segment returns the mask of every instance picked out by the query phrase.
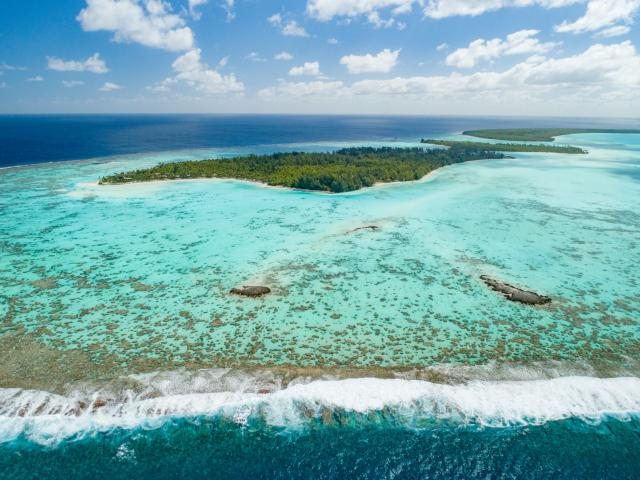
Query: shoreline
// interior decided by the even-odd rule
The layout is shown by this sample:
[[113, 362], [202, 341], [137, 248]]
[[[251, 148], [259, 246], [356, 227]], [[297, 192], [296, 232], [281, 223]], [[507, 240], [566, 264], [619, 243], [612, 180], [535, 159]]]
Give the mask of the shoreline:
[[[214, 177], [184, 178], [159, 180], [141, 181], [134, 181], [116, 184], [100, 184], [99, 181], [91, 182], [82, 182], [83, 185], [99, 188], [110, 187], [123, 187], [129, 185], [159, 185], [184, 182], [233, 182], [244, 183], [261, 188], [278, 190], [292, 192], [298, 192], [331, 195], [351, 195], [366, 191], [371, 189], [399, 185], [407, 185], [424, 183], [431, 179], [435, 174], [454, 165], [446, 165], [433, 170], [417, 180], [382, 182], [377, 182], [370, 186], [361, 188], [357, 190], [345, 192], [333, 192], [322, 190], [314, 190], [276, 185], [272, 185], [255, 180], [251, 180], [229, 177]], [[485, 159], [488, 160], [496, 160], [494, 159]], [[485, 161], [483, 160], [474, 160], [477, 161]]]

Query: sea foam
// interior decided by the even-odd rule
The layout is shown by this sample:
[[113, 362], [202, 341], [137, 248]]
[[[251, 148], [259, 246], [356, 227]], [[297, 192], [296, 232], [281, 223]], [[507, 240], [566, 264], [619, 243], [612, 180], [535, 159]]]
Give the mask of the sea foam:
[[[364, 414], [383, 411], [409, 426], [420, 425], [420, 421], [451, 421], [462, 424], [494, 428], [522, 425], [534, 425], [575, 417], [595, 422], [609, 415], [625, 419], [640, 413], [640, 378], [626, 377], [603, 379], [591, 377], [563, 377], [551, 379], [520, 381], [476, 381], [455, 385], [441, 384], [418, 380], [363, 378], [306, 381], [267, 391], [245, 381], [226, 391], [206, 391], [203, 384], [153, 379], [153, 388], [121, 391], [117, 396], [109, 397], [104, 389], [91, 392], [79, 390], [63, 395], [34, 390], [0, 389], [0, 443], [22, 437], [41, 444], [55, 444], [61, 440], [80, 437], [114, 429], [159, 428], [167, 421], [177, 418], [222, 416], [242, 425], [254, 417], [260, 417], [270, 425], [297, 428], [330, 412], [343, 412], [347, 414]], [[228, 383], [213, 388], [229, 387]]]

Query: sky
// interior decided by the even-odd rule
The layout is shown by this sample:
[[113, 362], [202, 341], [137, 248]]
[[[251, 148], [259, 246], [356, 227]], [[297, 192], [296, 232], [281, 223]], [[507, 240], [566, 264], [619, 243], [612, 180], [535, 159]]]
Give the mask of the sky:
[[0, 113], [270, 113], [534, 115], [640, 117], [640, 34], [635, 22], [640, 15], [640, 0], [153, 0], [1, 0], [0, 5]]

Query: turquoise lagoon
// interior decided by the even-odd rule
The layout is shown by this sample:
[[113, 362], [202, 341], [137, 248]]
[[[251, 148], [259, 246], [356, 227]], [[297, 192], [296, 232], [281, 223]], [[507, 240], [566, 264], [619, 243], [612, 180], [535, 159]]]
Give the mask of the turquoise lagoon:
[[[0, 170], [0, 328], [1, 386], [51, 388], [68, 382], [187, 367], [258, 367], [358, 371], [385, 376], [394, 372], [480, 365], [519, 366], [558, 362], [583, 372], [636, 372], [640, 354], [640, 277], [640, 137], [636, 135], [573, 135], [557, 140], [586, 148], [590, 155], [516, 154], [514, 159], [480, 161], [447, 167], [418, 182], [378, 186], [349, 194], [328, 194], [285, 190], [231, 180], [201, 180], [100, 187], [95, 182], [103, 175], [172, 160], [288, 150], [328, 150], [348, 144], [324, 143], [192, 151], [103, 158]], [[551, 305], [536, 308], [509, 302], [480, 282], [482, 273], [553, 297]], [[268, 284], [274, 293], [259, 300], [229, 295], [229, 289], [242, 284]], [[352, 230], [368, 224], [382, 227], [376, 231]]]
[[[640, 135], [573, 135], [558, 140], [589, 149], [589, 155], [519, 154], [512, 159], [471, 162], [447, 167], [418, 182], [378, 186], [357, 192], [337, 195], [286, 190], [230, 180], [201, 180], [98, 187], [100, 176], [165, 161], [290, 150], [327, 150], [352, 144], [335, 142], [166, 152], [0, 169], [0, 479], [259, 478], [506, 478], [637, 478], [640, 462], [640, 276]], [[552, 303], [539, 308], [512, 303], [481, 283], [483, 273], [552, 297]], [[274, 293], [258, 300], [229, 295], [231, 287], [255, 283], [269, 285]], [[353, 230], [375, 224], [379, 230]]]

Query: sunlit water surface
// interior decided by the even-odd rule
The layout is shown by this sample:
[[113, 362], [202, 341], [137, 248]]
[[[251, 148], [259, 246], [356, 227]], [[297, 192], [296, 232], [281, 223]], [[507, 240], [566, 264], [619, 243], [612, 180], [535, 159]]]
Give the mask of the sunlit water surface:
[[[0, 478], [72, 478], [87, 478], [100, 472], [111, 478], [149, 477], [324, 478], [632, 478], [640, 464], [638, 439], [640, 334], [640, 135], [570, 135], [557, 141], [587, 148], [590, 155], [516, 154], [514, 159], [480, 161], [447, 167], [419, 182], [379, 186], [345, 195], [299, 192], [228, 180], [183, 181], [119, 186], [97, 186], [100, 176], [168, 161], [290, 150], [323, 151], [362, 143], [336, 142], [225, 148], [125, 156], [0, 170], [0, 384]], [[552, 297], [551, 305], [532, 307], [510, 302], [481, 283], [485, 274]], [[229, 295], [230, 288], [246, 284], [268, 285], [274, 293], [258, 300]], [[145, 372], [178, 371], [182, 368], [234, 367], [229, 370], [140, 375]], [[321, 380], [317, 378], [403, 376], [402, 380]], [[416, 146], [412, 143], [365, 143], [376, 145]], [[289, 384], [292, 370], [305, 377]], [[371, 224], [379, 230], [353, 230]]]

